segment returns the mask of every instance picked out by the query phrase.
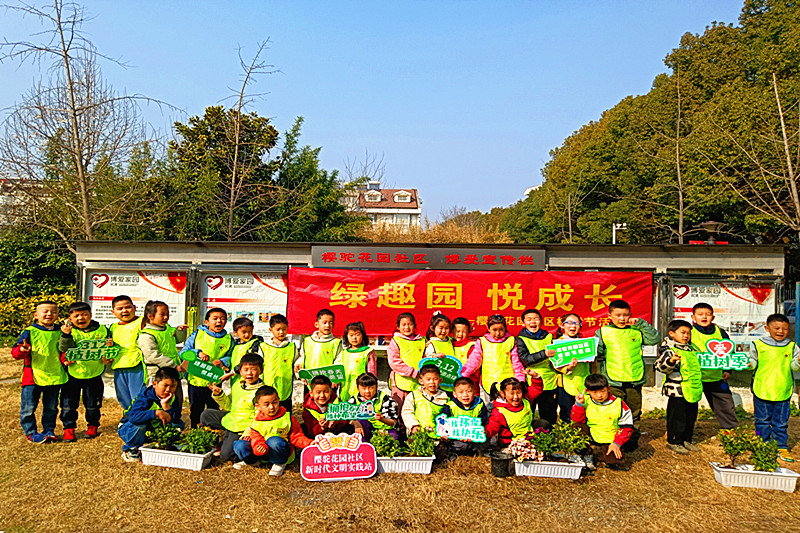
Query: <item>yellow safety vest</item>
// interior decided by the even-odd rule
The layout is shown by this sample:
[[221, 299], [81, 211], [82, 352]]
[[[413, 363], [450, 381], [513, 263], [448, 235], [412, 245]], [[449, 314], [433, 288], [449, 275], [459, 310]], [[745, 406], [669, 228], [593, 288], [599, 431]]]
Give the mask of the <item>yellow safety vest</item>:
[[303, 369], [313, 369], [332, 365], [340, 349], [341, 343], [341, 339], [335, 338], [324, 341], [318, 341], [311, 336], [308, 336], [303, 339]]
[[604, 325], [601, 329], [601, 336], [606, 348], [606, 355], [605, 368], [607, 376], [610, 380], [618, 382], [636, 382], [644, 379], [644, 365], [642, 348], [643, 336], [641, 331], [631, 328], [618, 328]]
[[462, 346], [453, 346], [454, 350], [454, 356], [461, 361], [462, 365], [466, 363], [468, 358], [469, 353], [472, 348], [475, 344], [474, 340], [468, 342]]
[[40, 386], [62, 385], [68, 381], [68, 376], [61, 362], [58, 347], [59, 339], [61, 335], [60, 329], [52, 330], [42, 330], [33, 326], [30, 326], [24, 329], [29, 332], [31, 348], [31, 367], [34, 383]]
[[[263, 341], [255, 336], [245, 343], [239, 344], [235, 344], [231, 353], [231, 368], [235, 368], [239, 363], [244, 355], [250, 352], [259, 353], [259, 346]], [[255, 348], [252, 346], [256, 344]]]
[[418, 422], [420, 427], [426, 428], [435, 429], [436, 425], [436, 418], [443, 410], [444, 404], [438, 405], [425, 397], [422, 391], [419, 389], [413, 392], [414, 402], [414, 415]]
[[523, 398], [523, 408], [519, 411], [515, 412], [508, 409], [504, 404], [496, 403], [495, 408], [500, 410], [504, 417], [513, 439], [517, 439], [525, 437], [531, 430], [533, 418], [533, 413], [529, 401]]
[[264, 360], [264, 365], [262, 378], [265, 384], [275, 388], [281, 401], [291, 398], [293, 383], [293, 364], [295, 357], [296, 347], [294, 343], [290, 342], [280, 348], [267, 343], [261, 343], [260, 348], [263, 354]]
[[[723, 339], [721, 330], [718, 326], [714, 325], [714, 332], [709, 335], [703, 333], [695, 327], [692, 328], [691, 335], [691, 344], [696, 352], [705, 352], [707, 342], [714, 339], [719, 340]], [[710, 382], [721, 381], [723, 378], [723, 369], [701, 369], [702, 375], [702, 382]]]
[[226, 430], [237, 433], [243, 432], [248, 427], [255, 417], [255, 407], [253, 401], [257, 388], [249, 389], [242, 386], [245, 382], [241, 382], [231, 387], [230, 406], [230, 411], [221, 419], [221, 424]]
[[429, 341], [434, 348], [435, 353], [447, 355], [455, 357], [456, 356], [454, 347], [451, 340], [443, 341], [437, 338], [431, 338]]
[[680, 373], [682, 378], [681, 387], [684, 399], [690, 403], [695, 403], [699, 402], [703, 394], [702, 375], [699, 360], [695, 351], [691, 351], [674, 348], [674, 352], [680, 355]]
[[[289, 443], [289, 434], [291, 430], [291, 414], [287, 411], [280, 417], [273, 420], [253, 420], [250, 424], [250, 428], [257, 432], [266, 440], [272, 437], [277, 436]], [[295, 457], [294, 447], [292, 445], [292, 452], [286, 464], [291, 463]]]
[[[554, 390], [557, 386], [557, 381], [559, 374], [553, 367], [548, 358], [533, 365], [532, 368], [539, 373], [543, 382], [543, 390]], [[553, 340], [552, 334], [548, 333], [543, 339], [534, 339], [524, 336], [520, 336], [528, 350], [530, 354], [544, 350], [546, 346], [552, 344]], [[528, 374], [527, 379], [528, 386], [532, 381], [532, 377]]]
[[340, 390], [340, 397], [341, 401], [347, 401], [350, 397], [354, 397], [358, 395], [357, 377], [366, 372], [367, 364], [371, 354], [373, 353], [373, 349], [367, 345], [356, 349], [348, 348], [342, 352], [342, 362], [345, 369], [345, 381]]
[[491, 342], [482, 337], [478, 340], [481, 344], [483, 357], [481, 370], [481, 374], [482, 385], [485, 391], [489, 392], [493, 383], [498, 383], [507, 378], [515, 376], [511, 360], [511, 353], [515, 346], [515, 340], [513, 336], [510, 336], [502, 342]]
[[[91, 361], [77, 361], [67, 366], [67, 372], [72, 376], [79, 379], [90, 379], [100, 375], [105, 371], [105, 364], [100, 360], [93, 360]], [[87, 340], [106, 339], [108, 336], [108, 328], [101, 324], [96, 330], [89, 332], [85, 332], [73, 326], [71, 335], [77, 346], [80, 341]]]
[[770, 401], [788, 401], [791, 397], [794, 383], [791, 368], [791, 364], [796, 344], [793, 341], [782, 347], [770, 346], [758, 338], [753, 343], [758, 355], [758, 361], [753, 376], [752, 388], [753, 394], [761, 400]]
[[[380, 413], [383, 402], [386, 396], [385, 392], [378, 391], [375, 397], [370, 400], [358, 402], [358, 395], [354, 396], [355, 400], [355, 405], [358, 406], [364, 403], [372, 403], [375, 413]], [[371, 424], [374, 430], [386, 430], [393, 428], [389, 425], [374, 418], [368, 420]]]
[[614, 401], [607, 405], [600, 405], [596, 403], [588, 396], [585, 406], [587, 422], [592, 439], [599, 444], [610, 444], [614, 439], [619, 428], [618, 422], [621, 416], [622, 410], [622, 400], [616, 397]]
[[590, 363], [586, 362], [579, 362], [570, 374], [565, 373], [561, 375], [563, 389], [571, 396], [575, 396], [584, 392], [585, 388], [585, 379], [590, 373]]
[[478, 401], [476, 405], [470, 409], [465, 409], [461, 407], [453, 400], [449, 400], [446, 404], [450, 409], [452, 417], [464, 416], [466, 417], [479, 418], [481, 410], [483, 406], [483, 401]]
[[[413, 369], [418, 370], [419, 363], [423, 357], [425, 348], [425, 340], [422, 338], [414, 340], [409, 340], [399, 336], [394, 336], [394, 340], [399, 347], [401, 360]], [[419, 384], [416, 379], [400, 375], [393, 371], [395, 386], [402, 391], [410, 392], [417, 389]]]
[[[228, 353], [233, 342], [232, 338], [229, 333], [220, 338], [213, 337], [204, 330], [199, 329], [195, 337], [194, 348], [200, 352], [207, 354], [209, 357], [209, 363], [220, 359]], [[190, 385], [200, 387], [206, 387], [211, 383], [210, 381], [190, 374], [187, 379]]]
[[111, 365], [113, 370], [132, 368], [142, 365], [142, 354], [138, 347], [137, 340], [141, 327], [142, 317], [139, 317], [125, 324], [115, 323], [109, 327], [115, 344], [120, 347], [117, 356]]

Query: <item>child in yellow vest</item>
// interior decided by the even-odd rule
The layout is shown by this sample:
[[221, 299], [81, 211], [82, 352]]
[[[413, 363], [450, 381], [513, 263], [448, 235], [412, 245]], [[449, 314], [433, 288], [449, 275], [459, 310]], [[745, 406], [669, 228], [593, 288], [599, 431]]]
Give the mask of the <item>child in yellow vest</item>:
[[405, 312], [398, 315], [396, 324], [397, 328], [387, 348], [387, 361], [391, 369], [390, 377], [391, 387], [391, 396], [400, 406], [404, 405], [405, 399], [409, 393], [417, 388], [418, 368], [420, 362], [424, 355], [425, 345], [425, 339], [416, 332], [416, 321], [413, 313]]
[[86, 302], [75, 302], [68, 307], [68, 320], [62, 325], [58, 348], [61, 353], [61, 361], [67, 367], [68, 381], [62, 388], [61, 395], [62, 421], [64, 425], [64, 442], [74, 442], [78, 416], [78, 409], [82, 395], [87, 425], [86, 438], [95, 438], [98, 434], [104, 388], [102, 377], [108, 359], [85, 361], [67, 361], [66, 356], [67, 350], [77, 347], [79, 341], [87, 340], [106, 339], [106, 346], [114, 346], [109, 330], [92, 319], [91, 307]]
[[204, 410], [200, 417], [200, 424], [216, 430], [223, 430], [222, 442], [220, 448], [220, 459], [227, 462], [235, 459], [233, 444], [247, 428], [255, 415], [253, 400], [256, 391], [264, 384], [261, 378], [263, 367], [263, 361], [260, 355], [253, 353], [248, 353], [243, 356], [239, 364], [239, 372], [241, 379], [236, 383], [231, 383], [231, 394], [226, 394], [221, 387], [216, 384], [211, 384], [212, 398], [221, 408]]
[[[438, 357], [449, 356], [456, 357], [455, 350], [450, 336], [452, 323], [448, 317], [441, 313], [437, 313], [432, 316], [431, 322], [425, 337], [427, 341], [424, 355], [427, 357]], [[463, 360], [462, 365], [467, 361]]]
[[[33, 443], [56, 442], [55, 430], [58, 411], [59, 394], [63, 385], [68, 381], [68, 376], [60, 360], [58, 349], [59, 338], [61, 333], [56, 325], [58, 318], [58, 305], [50, 300], [36, 303], [33, 324], [22, 331], [12, 350], [12, 358], [24, 360], [21, 386], [20, 421], [27, 440]], [[42, 433], [38, 433], [35, 413], [40, 397], [42, 402]]]
[[[460, 377], [454, 381], [452, 396], [444, 406], [441, 413], [448, 417], [469, 417], [479, 419], [484, 429], [488, 422], [489, 414], [485, 404], [476, 393], [475, 385], [470, 378]], [[449, 451], [457, 455], [464, 455], [477, 454], [485, 448], [484, 443], [479, 443], [461, 440], [449, 440]]]
[[[558, 382], [557, 397], [559, 409], [559, 416], [564, 422], [569, 422], [575, 395], [583, 392], [585, 379], [590, 373], [591, 363], [573, 361], [568, 364], [556, 369]], [[582, 325], [582, 320], [580, 316], [574, 313], [567, 313], [560, 318], [560, 326], [556, 333], [554, 341], [563, 341], [579, 339]], [[555, 355], [555, 351], [547, 350], [546, 355], [551, 358]]]
[[293, 364], [297, 350], [296, 345], [287, 339], [288, 327], [288, 320], [283, 314], [274, 314], [270, 319], [269, 324], [272, 337], [260, 344], [260, 350], [264, 358], [264, 373], [262, 378], [265, 384], [274, 387], [279, 394], [281, 406], [291, 413], [292, 409], [293, 375]]
[[345, 381], [340, 388], [340, 401], [347, 401], [358, 394], [357, 378], [367, 372], [374, 375], [377, 371], [377, 363], [374, 351], [370, 346], [363, 322], [358, 321], [347, 325], [342, 341], [344, 347], [341, 358], [345, 371]]
[[701, 449], [692, 443], [693, 433], [698, 411], [698, 403], [702, 396], [703, 388], [700, 364], [691, 342], [692, 327], [689, 322], [682, 320], [672, 320], [668, 327], [668, 336], [659, 348], [659, 355], [655, 363], [655, 369], [665, 375], [661, 393], [668, 397], [667, 412], [667, 448], [677, 454], [686, 455], [692, 451], [697, 452]]
[[[220, 368], [230, 368], [230, 361], [234, 343], [231, 335], [226, 332], [227, 312], [220, 308], [211, 308], [206, 312], [203, 324], [189, 336], [179, 354], [183, 361], [188, 361], [196, 358], [208, 362]], [[199, 425], [201, 413], [207, 408], [214, 409], [219, 409], [219, 405], [213, 400], [210, 387], [211, 381], [189, 374], [188, 380], [189, 384], [188, 389], [191, 425], [194, 429]]]
[[419, 387], [406, 396], [401, 415], [408, 434], [412, 435], [422, 428], [435, 430], [436, 424], [436, 418], [442, 411], [449, 398], [446, 392], [439, 388], [442, 381], [439, 368], [431, 364], [426, 364], [420, 369], [418, 379]]
[[[477, 342], [470, 337], [472, 326], [468, 319], [462, 317], [458, 317], [453, 320], [452, 328], [453, 344], [455, 355], [462, 363], [462, 368], [467, 361]], [[480, 389], [481, 375], [480, 369], [474, 372], [468, 377], [474, 382], [476, 395]]]
[[302, 449], [314, 442], [304, 435], [299, 425], [289, 411], [280, 405], [279, 395], [273, 387], [264, 385], [255, 392], [253, 403], [255, 404], [255, 417], [252, 421], [240, 440], [234, 442], [234, 451], [239, 461], [233, 466], [237, 469], [256, 465], [261, 457], [266, 457], [272, 466], [268, 475], [278, 477], [284, 473], [286, 465], [295, 459], [295, 448]]
[[322, 309], [317, 313], [314, 325], [316, 329], [314, 333], [303, 338], [299, 357], [295, 364], [294, 370], [298, 373], [300, 369], [313, 369], [337, 364], [340, 360], [342, 351], [341, 340], [333, 335], [335, 319], [334, 313], [328, 309]]
[[141, 389], [146, 384], [144, 367], [141, 352], [138, 347], [137, 340], [142, 324], [142, 318], [136, 315], [136, 308], [129, 296], [125, 295], [120, 295], [112, 299], [112, 312], [119, 321], [111, 325], [110, 329], [115, 345], [120, 348], [111, 366], [114, 373], [114, 382], [116, 397], [123, 410], [128, 408]]
[[789, 331], [789, 320], [784, 314], [772, 314], [766, 318], [766, 330], [768, 335], [754, 341], [751, 347], [749, 368], [754, 369], [752, 387], [754, 407], [755, 430], [765, 442], [774, 439], [777, 443], [779, 450], [779, 456], [783, 461], [790, 462], [794, 461], [788, 449], [788, 422], [791, 398], [794, 386], [793, 371], [800, 371], [800, 349], [797, 344], [787, 338]]
[[[620, 398], [613, 396], [607, 378], [600, 374], [590, 374], [585, 381], [585, 392], [575, 396], [576, 401], [572, 411], [572, 420], [590, 439], [596, 459], [612, 466], [622, 465], [623, 461], [623, 454], [622, 449], [627, 441], [633, 434], [633, 415], [626, 403]], [[594, 469], [594, 459], [590, 456], [585, 458], [589, 469]]]
[[513, 377], [503, 379], [499, 384], [494, 384], [491, 391], [494, 402], [494, 408], [490, 413], [486, 428], [487, 436], [492, 437], [497, 436], [497, 444], [503, 447], [508, 446], [512, 440], [522, 438], [531, 431], [537, 428], [549, 429], [551, 425], [544, 419], [534, 419], [531, 405], [525, 397], [527, 389], [521, 381]]
[[[231, 354], [230, 368], [234, 369], [238, 366], [241, 359], [246, 353], [255, 353], [262, 354], [261, 345], [264, 341], [262, 337], [254, 334], [254, 325], [251, 319], [244, 316], [240, 316], [233, 321], [232, 326], [233, 335], [236, 341]], [[241, 377], [235, 373], [231, 380], [231, 384], [236, 383]]]
[[606, 376], [609, 382], [611, 392], [614, 396], [622, 399], [630, 408], [633, 415], [634, 433], [626, 443], [626, 451], [631, 451], [637, 448], [640, 434], [639, 428], [642, 404], [641, 389], [646, 380], [646, 376], [642, 345], [657, 345], [661, 339], [657, 330], [643, 319], [632, 317], [632, 312], [629, 304], [623, 300], [614, 300], [609, 305], [609, 325], [600, 327], [596, 332], [597, 342], [597, 364], [598, 372]]
[[355, 420], [351, 422], [355, 432], [363, 436], [365, 441], [369, 442], [374, 432], [383, 430], [388, 432], [396, 440], [400, 438], [396, 429], [399, 415], [399, 407], [390, 395], [378, 390], [378, 378], [372, 373], [368, 372], [360, 375], [356, 381], [358, 391], [356, 395], [349, 398], [348, 403], [358, 406], [368, 402], [372, 403], [375, 414], [373, 418], [366, 420]]
[[[528, 374], [526, 378], [529, 388], [527, 396], [533, 410], [538, 407], [540, 418], [547, 420], [551, 425], [556, 423], [557, 417], [557, 392], [558, 372], [551, 366], [550, 359], [556, 352], [549, 352], [544, 348], [553, 342], [553, 335], [541, 328], [543, 321], [540, 311], [534, 309], [525, 309], [521, 315], [524, 325], [516, 339], [516, 347], [520, 363], [525, 367], [534, 371], [534, 375]], [[541, 388], [541, 392], [535, 395], [533, 391], [537, 391]], [[537, 378], [541, 382], [541, 386], [536, 382]]]

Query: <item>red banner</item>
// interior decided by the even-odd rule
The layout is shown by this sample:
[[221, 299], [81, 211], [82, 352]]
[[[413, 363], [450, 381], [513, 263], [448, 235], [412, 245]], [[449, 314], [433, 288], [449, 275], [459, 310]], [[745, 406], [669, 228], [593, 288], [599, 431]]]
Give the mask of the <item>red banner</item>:
[[369, 335], [391, 335], [395, 329], [397, 314], [410, 311], [416, 317], [418, 333], [424, 334], [434, 312], [439, 311], [451, 318], [462, 317], [469, 319], [475, 329], [475, 335], [483, 335], [488, 316], [499, 314], [505, 316], [510, 333], [516, 335], [523, 325], [521, 315], [522, 311], [529, 308], [539, 309], [544, 319], [543, 329], [554, 331], [558, 326], [560, 317], [569, 312], [578, 314], [582, 318], [584, 335], [592, 334], [598, 327], [608, 324], [608, 304], [615, 299], [625, 299], [631, 306], [633, 315], [651, 322], [653, 289], [652, 274], [648, 272], [570, 272], [566, 271], [516, 272], [495, 271], [491, 272], [424, 270], [419, 271], [397, 270], [374, 271], [338, 269], [291, 268], [289, 273], [287, 313], [290, 333], [312, 334], [317, 311], [324, 308], [332, 309], [336, 317], [334, 335], [341, 336], [348, 322], [363, 321]]

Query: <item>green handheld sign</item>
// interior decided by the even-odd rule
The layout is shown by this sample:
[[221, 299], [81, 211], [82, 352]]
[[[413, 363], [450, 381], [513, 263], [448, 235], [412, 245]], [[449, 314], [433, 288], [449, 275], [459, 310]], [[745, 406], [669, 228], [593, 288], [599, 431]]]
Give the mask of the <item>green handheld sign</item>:
[[366, 420], [374, 418], [376, 414], [372, 402], [368, 401], [358, 405], [351, 404], [346, 402], [330, 404], [327, 409], [325, 416], [325, 420]]
[[698, 352], [697, 354], [701, 369], [743, 370], [748, 368], [749, 358], [746, 353], [738, 352], [734, 352], [735, 345], [731, 340], [725, 339], [712, 339], [706, 342], [706, 352]]
[[450, 356], [442, 357], [425, 357], [420, 361], [418, 369], [420, 369], [425, 365], [431, 364], [435, 366], [439, 369], [442, 380], [440, 387], [442, 390], [449, 391], [453, 390], [454, 381], [460, 377], [462, 366], [461, 361], [454, 357]]
[[208, 362], [196, 358], [187, 362], [187, 371], [189, 374], [206, 380], [215, 383], [220, 381], [225, 373], [223, 369], [215, 366]]
[[571, 364], [574, 359], [580, 362], [590, 362], [596, 360], [597, 350], [597, 340], [594, 336], [589, 338], [585, 338], [559, 342], [546, 346], [546, 350], [554, 350], [557, 354], [549, 359], [554, 368], [559, 368]]
[[345, 369], [343, 365], [339, 364], [337, 365], [333, 365], [311, 369], [301, 369], [298, 373], [298, 377], [309, 381], [319, 375], [327, 376], [333, 383], [342, 383], [346, 381], [345, 376]]
[[89, 339], [79, 341], [77, 347], [69, 349], [65, 352], [65, 359], [68, 361], [91, 361], [103, 359], [115, 359], [119, 350], [119, 346], [114, 346], [110, 347], [106, 345], [106, 339]]
[[436, 435], [442, 437], [452, 440], [465, 440], [475, 442], [486, 442], [486, 434], [483, 426], [479, 418], [465, 416], [449, 417], [440, 414], [436, 419]]

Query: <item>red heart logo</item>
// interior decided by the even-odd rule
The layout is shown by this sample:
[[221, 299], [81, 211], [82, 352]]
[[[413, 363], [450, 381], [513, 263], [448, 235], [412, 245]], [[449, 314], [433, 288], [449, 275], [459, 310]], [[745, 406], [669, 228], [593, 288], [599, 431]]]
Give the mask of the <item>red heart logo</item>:
[[215, 290], [223, 284], [224, 280], [223, 276], [207, 276], [205, 280], [207, 285], [211, 290]]
[[685, 297], [689, 294], [690, 290], [689, 285], [674, 285], [673, 289], [675, 297], [679, 300], [683, 299]]
[[752, 284], [748, 286], [750, 292], [753, 296], [756, 301], [759, 305], [763, 305], [763, 304], [771, 294], [773, 289], [771, 285], [767, 284]]
[[107, 284], [109, 280], [109, 276], [106, 274], [95, 274], [91, 276], [92, 282], [95, 287], [100, 288]]
[[170, 284], [176, 291], [180, 293], [184, 291], [187, 282], [186, 273], [182, 272], [168, 272], [168, 279]]
[[724, 357], [729, 354], [733, 352], [735, 345], [731, 340], [726, 339], [720, 340], [712, 339], [707, 342], [707, 348], [709, 352], [715, 355], [720, 357]]

